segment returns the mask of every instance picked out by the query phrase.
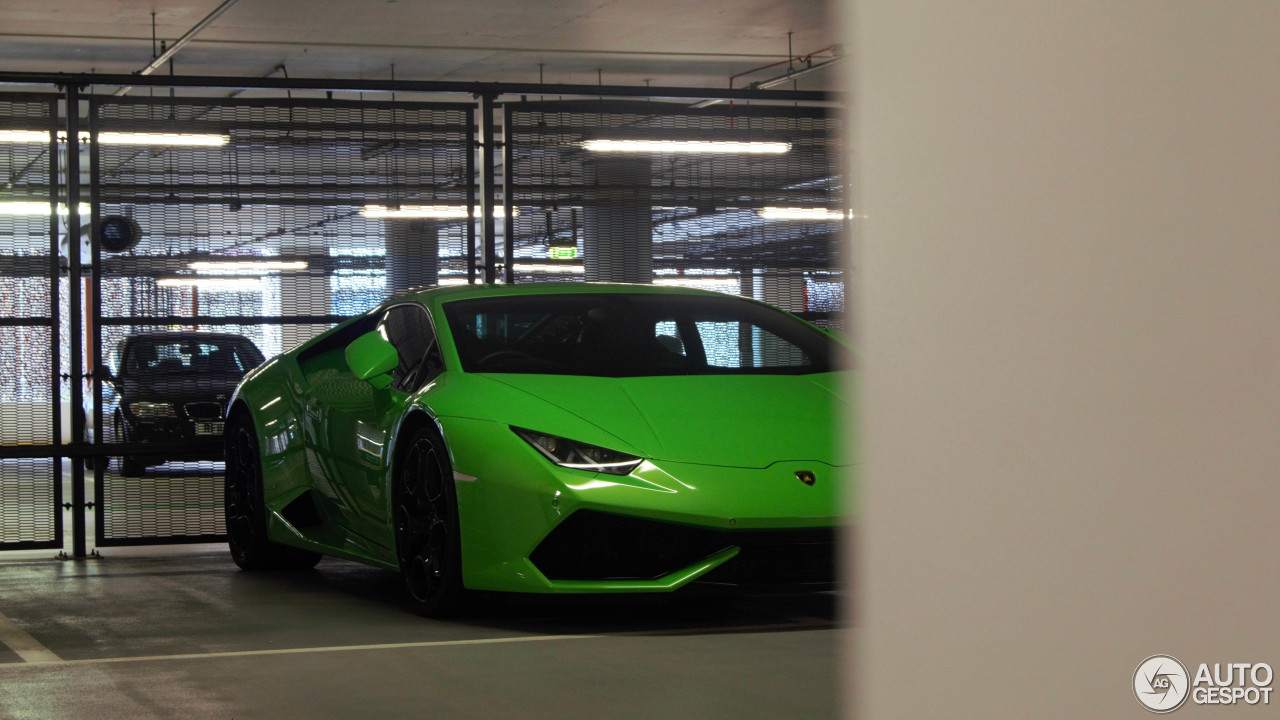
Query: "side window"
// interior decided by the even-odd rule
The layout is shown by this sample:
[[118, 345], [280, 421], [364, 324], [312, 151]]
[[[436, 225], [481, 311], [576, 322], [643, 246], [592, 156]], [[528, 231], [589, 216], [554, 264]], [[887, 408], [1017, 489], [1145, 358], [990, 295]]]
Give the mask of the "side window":
[[676, 320], [660, 320], [654, 324], [654, 333], [656, 342], [663, 350], [675, 356], [686, 357], [687, 353], [684, 345], [680, 338], [680, 334]]
[[235, 356], [235, 362], [239, 372], [244, 373], [264, 362], [261, 352], [253, 344], [242, 344], [234, 346]]
[[443, 371], [443, 363], [433, 330], [426, 312], [420, 305], [406, 304], [390, 308], [383, 317], [380, 327], [388, 339], [396, 348], [399, 358], [399, 365], [392, 372], [392, 387], [407, 392], [412, 392], [420, 388]]
[[697, 321], [696, 327], [705, 351], [707, 365], [715, 367], [734, 368], [743, 368], [741, 323], [734, 321]]
[[696, 326], [706, 354], [706, 361], [709, 366], [738, 369], [753, 368], [775, 368], [805, 366], [814, 363], [805, 352], [790, 342], [764, 329], [751, 324], [735, 320], [706, 319], [697, 321]]

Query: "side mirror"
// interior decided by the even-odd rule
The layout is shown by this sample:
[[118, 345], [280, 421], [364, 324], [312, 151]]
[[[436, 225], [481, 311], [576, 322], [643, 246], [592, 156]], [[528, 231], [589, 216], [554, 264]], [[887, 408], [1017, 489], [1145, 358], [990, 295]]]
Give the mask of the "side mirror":
[[359, 337], [345, 348], [345, 359], [350, 369], [358, 379], [368, 381], [376, 387], [385, 387], [391, 383], [387, 374], [399, 364], [398, 354], [394, 346], [377, 331], [372, 331]]

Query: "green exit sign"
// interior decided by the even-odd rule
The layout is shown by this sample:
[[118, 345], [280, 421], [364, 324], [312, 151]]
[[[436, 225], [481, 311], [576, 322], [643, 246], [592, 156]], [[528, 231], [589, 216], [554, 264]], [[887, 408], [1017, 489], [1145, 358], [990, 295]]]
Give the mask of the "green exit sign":
[[562, 260], [572, 260], [578, 258], [578, 252], [576, 246], [552, 246], [549, 250], [551, 259]]

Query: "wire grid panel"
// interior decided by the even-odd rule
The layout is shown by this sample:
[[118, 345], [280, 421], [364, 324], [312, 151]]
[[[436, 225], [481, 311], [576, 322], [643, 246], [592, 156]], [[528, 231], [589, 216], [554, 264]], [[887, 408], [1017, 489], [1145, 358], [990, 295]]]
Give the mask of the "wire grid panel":
[[[96, 140], [92, 190], [98, 222], [111, 215], [131, 218], [143, 231], [136, 245], [118, 252], [95, 246], [97, 355], [108, 375], [96, 388], [98, 422], [105, 443], [164, 443], [165, 452], [122, 455], [102, 465], [99, 543], [170, 541], [222, 533], [220, 441], [226, 403], [239, 378], [258, 363], [318, 335], [343, 318], [367, 311], [395, 291], [467, 276], [472, 169], [472, 105], [270, 99], [94, 98], [91, 126]], [[124, 139], [163, 136], [150, 144], [120, 144]], [[204, 142], [196, 146], [160, 142]]]
[[[159, 312], [186, 314], [316, 316], [360, 313], [392, 291], [435, 282], [439, 277], [466, 277], [467, 200], [473, 162], [469, 145], [472, 106], [380, 103], [257, 101], [207, 101], [140, 98], [133, 102], [103, 102], [98, 111], [99, 152], [98, 197], [101, 215], [121, 214], [133, 217], [143, 227], [144, 239], [131, 251], [102, 258], [104, 281], [117, 281], [121, 296], [101, 309], [106, 317], [153, 315]], [[175, 132], [226, 141], [213, 146], [145, 148], [107, 143], [108, 133]], [[262, 272], [231, 269], [226, 261], [289, 263], [288, 270]], [[263, 338], [270, 351], [288, 341]], [[215, 263], [195, 270], [195, 262]]]
[[65, 235], [65, 204], [55, 209], [51, 176], [60, 146], [56, 142], [56, 100], [0, 96], [0, 165], [0, 366], [6, 368], [0, 379], [0, 445], [53, 443], [53, 405], [57, 398], [55, 350], [52, 333], [54, 311], [50, 281], [56, 271], [51, 254], [51, 238], [56, 230]]
[[123, 477], [118, 473], [106, 472], [101, 480], [100, 511], [103, 527], [99, 543], [105, 545], [139, 544], [160, 539], [184, 539], [189, 541], [214, 540], [224, 536], [222, 468], [220, 464], [209, 462], [186, 463], [172, 462], [150, 470], [143, 477]]
[[0, 459], [0, 549], [29, 549], [62, 547], [60, 496], [60, 486], [52, 480], [55, 476], [55, 461], [48, 458], [35, 459]]
[[[57, 380], [61, 369], [58, 348], [59, 307], [55, 302], [57, 268], [54, 242], [66, 236], [66, 207], [57, 203], [56, 186], [59, 152], [65, 152], [65, 143], [58, 143], [57, 96], [2, 94], [0, 98], [0, 368], [0, 446], [47, 445], [61, 439], [57, 424], [66, 421], [67, 406], [60, 404], [66, 387]], [[9, 459], [0, 461], [0, 549], [61, 547], [61, 480], [52, 459]]]
[[[517, 281], [558, 280], [614, 281], [688, 285], [753, 297], [795, 312], [843, 312], [844, 284], [839, 255], [846, 216], [839, 122], [821, 109], [751, 106], [695, 108], [670, 102], [521, 102], [508, 107], [506, 130], [512, 164], [510, 195], [517, 210], [511, 240]], [[600, 150], [602, 141], [623, 141], [622, 150]]]

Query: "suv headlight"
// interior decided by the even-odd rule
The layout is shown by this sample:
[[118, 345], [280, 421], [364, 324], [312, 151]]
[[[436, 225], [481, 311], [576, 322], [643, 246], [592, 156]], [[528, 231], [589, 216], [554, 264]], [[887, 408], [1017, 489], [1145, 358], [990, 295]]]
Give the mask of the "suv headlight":
[[512, 427], [513, 431], [556, 465], [573, 469], [616, 475], [627, 475], [642, 462], [642, 458], [601, 447], [575, 441], [535, 431]]
[[170, 403], [140, 401], [131, 403], [128, 406], [132, 414], [142, 420], [176, 419], [177, 415], [174, 406]]

